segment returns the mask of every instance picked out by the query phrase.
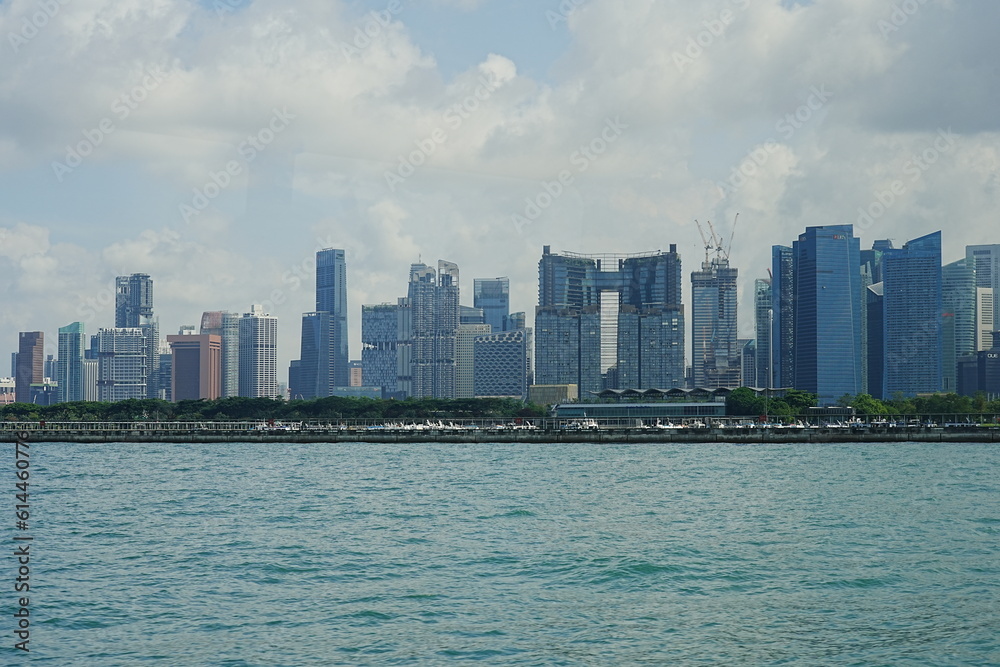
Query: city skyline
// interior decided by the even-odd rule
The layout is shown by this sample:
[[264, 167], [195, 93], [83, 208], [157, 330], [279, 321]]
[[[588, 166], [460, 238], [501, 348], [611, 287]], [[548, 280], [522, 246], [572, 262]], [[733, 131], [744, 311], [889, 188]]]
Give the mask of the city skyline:
[[[114, 276], [141, 272], [156, 277], [156, 314], [166, 332], [208, 310], [239, 312], [258, 302], [285, 324], [314, 309], [309, 283], [316, 249], [345, 248], [357, 276], [351, 303], [389, 303], [399, 296], [400, 266], [433, 257], [451, 257], [475, 277], [510, 276], [512, 310], [531, 310], [538, 249], [639, 252], [676, 243], [689, 272], [702, 252], [694, 219], [711, 219], [726, 238], [735, 212], [741, 213], [730, 262], [739, 268], [740, 339], [753, 336], [749, 295], [770, 264], [769, 245], [789, 242], [807, 225], [853, 223], [865, 246], [878, 237], [904, 242], [944, 228], [943, 259], [953, 262], [997, 224], [1000, 139], [994, 110], [1000, 89], [998, 45], [986, 31], [1000, 20], [1000, 7], [992, 3], [920, 3], [915, 12], [895, 17], [890, 2], [727, 0], [698, 4], [667, 0], [634, 3], [489, 0], [401, 4], [381, 23], [372, 21], [389, 3], [252, 0], [235, 6], [171, 1], [105, 17], [95, 5], [66, 4], [27, 40], [21, 33], [35, 5], [16, 2], [0, 5], [0, 27], [9, 38], [1, 126], [0, 271], [6, 278], [0, 336], [13, 349], [18, 331], [44, 329], [46, 354], [56, 354], [56, 329], [78, 320], [92, 332], [113, 322]], [[281, 360], [298, 358], [294, 335], [279, 340]], [[353, 316], [351, 357], [359, 356], [360, 326]], [[82, 28], [97, 22], [107, 28], [98, 35]], [[369, 27], [368, 46], [353, 43]]]

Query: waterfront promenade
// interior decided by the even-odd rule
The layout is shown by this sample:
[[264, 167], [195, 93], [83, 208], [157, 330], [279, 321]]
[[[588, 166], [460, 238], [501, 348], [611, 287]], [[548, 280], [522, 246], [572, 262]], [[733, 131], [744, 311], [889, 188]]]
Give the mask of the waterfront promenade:
[[534, 420], [521, 423], [413, 423], [409, 424], [270, 422], [10, 422], [0, 424], [0, 441], [13, 442], [20, 439], [32, 442], [107, 443], [125, 442], [220, 443], [262, 442], [327, 443], [354, 442], [387, 443], [412, 443], [427, 442], [460, 443], [522, 442], [527, 443], [738, 443], [874, 443], [885, 442], [988, 443], [1000, 442], [1000, 427], [969, 424], [938, 426], [894, 426], [881, 424], [821, 425], [799, 427], [731, 425], [674, 427], [626, 426], [619, 423], [571, 422], [564, 420]]

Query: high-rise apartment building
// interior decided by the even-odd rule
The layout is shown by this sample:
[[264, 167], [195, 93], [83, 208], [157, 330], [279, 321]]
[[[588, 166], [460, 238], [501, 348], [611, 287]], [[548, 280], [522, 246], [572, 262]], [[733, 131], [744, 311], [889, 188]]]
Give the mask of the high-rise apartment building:
[[[771, 340], [773, 324], [772, 293], [771, 279], [756, 279], [754, 285], [755, 338], [756, 342], [754, 347], [755, 359], [754, 378], [755, 382], [754, 386], [762, 388], [771, 388], [775, 386], [772, 379], [773, 365], [772, 355], [773, 353]], [[748, 379], [745, 374], [743, 383], [746, 387]]]
[[705, 259], [700, 270], [692, 272], [692, 367], [694, 386], [701, 388], [738, 387], [741, 383], [741, 352], [737, 340], [737, 269], [730, 266], [728, 258], [721, 255]]
[[791, 388], [795, 380], [794, 324], [795, 292], [794, 265], [792, 248], [787, 246], [772, 246], [772, 274], [771, 278], [772, 296], [772, 327], [771, 336], [773, 369], [771, 374], [773, 386], [779, 388]]
[[539, 263], [539, 301], [535, 317], [535, 377], [538, 385], [576, 384], [582, 397], [613, 384], [618, 388], [652, 388], [682, 386], [684, 381], [684, 318], [681, 297], [681, 263], [673, 243], [668, 251], [625, 255], [605, 254], [552, 253], [546, 245]]
[[861, 298], [860, 243], [853, 235], [853, 225], [833, 225], [807, 228], [793, 245], [795, 291], [794, 328], [795, 388], [818, 394], [820, 405], [832, 405], [843, 396], [859, 394], [862, 386], [861, 323]]
[[100, 329], [97, 334], [98, 376], [97, 382], [98, 400], [105, 402], [113, 402], [130, 399], [148, 398], [148, 380], [150, 375], [149, 346], [148, 338], [150, 331], [145, 327], [116, 327]]
[[509, 279], [505, 277], [489, 279], [474, 279], [474, 307], [483, 309], [484, 318], [483, 322], [491, 326], [491, 332], [495, 333], [513, 329], [509, 322]]
[[455, 397], [456, 363], [456, 338], [459, 325], [460, 308], [459, 299], [459, 272], [457, 264], [439, 259], [437, 273], [433, 268], [421, 263], [411, 265], [407, 302], [409, 312], [404, 328], [408, 325], [408, 348], [406, 352], [410, 358], [410, 395], [417, 397], [451, 398]]
[[146, 375], [147, 398], [159, 398], [159, 389], [156, 372], [159, 367], [159, 353], [160, 345], [158, 324], [153, 315], [153, 281], [148, 274], [137, 273], [126, 276], [117, 276], [116, 281], [116, 299], [115, 328], [142, 328], [146, 330], [145, 338], [148, 346], [146, 353], [147, 360]]
[[883, 313], [884, 341], [885, 348], [883, 398], [891, 398], [898, 393], [907, 396], [940, 391], [942, 384], [942, 291], [941, 232], [936, 232], [907, 242], [901, 249], [888, 250], [883, 253], [882, 266], [884, 290]]
[[15, 401], [21, 403], [31, 403], [31, 385], [42, 383], [44, 378], [44, 332], [36, 331], [34, 332], [20, 332], [19, 337], [19, 346], [16, 360], [15, 379]]
[[220, 336], [222, 341], [221, 360], [221, 397], [225, 398], [239, 396], [239, 328], [240, 314], [227, 311], [208, 311], [203, 313], [199, 333], [203, 335], [213, 335]]
[[246, 397], [278, 397], [276, 348], [277, 350], [277, 318], [265, 313], [262, 305], [252, 305], [250, 312], [244, 314], [239, 322], [239, 395]]
[[84, 401], [84, 370], [83, 366], [86, 337], [83, 323], [75, 322], [58, 329], [58, 346], [57, 369], [56, 375], [58, 387], [58, 402]]
[[[991, 245], [971, 245], [966, 247], [966, 259], [975, 274], [977, 287], [992, 289], [994, 302], [1000, 299], [1000, 243]], [[984, 350], [990, 349], [989, 345], [984, 345]]]
[[527, 396], [528, 388], [533, 384], [532, 369], [532, 329], [521, 328], [516, 330], [482, 335], [475, 338], [474, 345], [474, 395], [478, 397], [512, 397], [524, 400]]
[[172, 335], [167, 337], [171, 352], [171, 401], [204, 399], [213, 400], [221, 397], [222, 379], [222, 337], [214, 334], [203, 334], [199, 335]]
[[399, 337], [399, 304], [362, 305], [361, 335], [362, 339], [362, 385], [380, 387], [385, 397], [394, 395], [397, 390], [397, 348]]

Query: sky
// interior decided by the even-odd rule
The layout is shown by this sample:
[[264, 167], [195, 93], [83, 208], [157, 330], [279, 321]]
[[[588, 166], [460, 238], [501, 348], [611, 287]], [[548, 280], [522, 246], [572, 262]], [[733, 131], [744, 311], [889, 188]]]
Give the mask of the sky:
[[696, 221], [712, 222], [740, 273], [740, 335], [753, 337], [752, 281], [767, 276], [772, 244], [789, 245], [808, 225], [853, 224], [864, 249], [877, 239], [908, 240], [942, 229], [945, 262], [961, 258], [967, 244], [1000, 243], [1000, 40], [1000, 4], [992, 0], [707, 0], [423, 0], [0, 0], [0, 341], [0, 350], [16, 351], [18, 331], [44, 330], [47, 354], [56, 354], [57, 327], [81, 320], [89, 333], [114, 324], [114, 276], [145, 272], [154, 279], [154, 307], [163, 336], [199, 322], [203, 310], [247, 311], [257, 303], [279, 318], [279, 381], [298, 354], [301, 314], [314, 309], [314, 253], [328, 246], [347, 250], [351, 358], [360, 358], [360, 307], [404, 296], [410, 263], [449, 260], [460, 265], [463, 302], [471, 306], [473, 278], [509, 276], [512, 310], [527, 311], [530, 324], [537, 299], [537, 264], [542, 250], [633, 253], [679, 246], [685, 277], [685, 304], [690, 304], [689, 276], [706, 256]]

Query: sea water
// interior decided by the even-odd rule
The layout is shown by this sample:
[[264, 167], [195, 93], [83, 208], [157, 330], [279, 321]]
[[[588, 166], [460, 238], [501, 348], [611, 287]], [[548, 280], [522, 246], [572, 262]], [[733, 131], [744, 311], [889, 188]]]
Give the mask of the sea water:
[[[893, 445], [293, 444], [33, 444], [31, 448], [31, 662], [56, 665], [628, 665], [1000, 665], [1000, 448], [988, 445]], [[4, 652], [14, 664], [14, 620], [7, 614]], [[12, 585], [4, 587], [8, 609], [17, 602]]]

